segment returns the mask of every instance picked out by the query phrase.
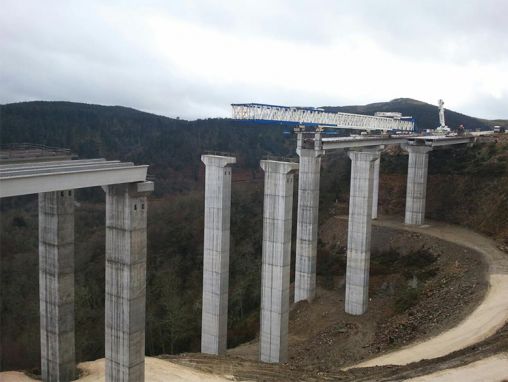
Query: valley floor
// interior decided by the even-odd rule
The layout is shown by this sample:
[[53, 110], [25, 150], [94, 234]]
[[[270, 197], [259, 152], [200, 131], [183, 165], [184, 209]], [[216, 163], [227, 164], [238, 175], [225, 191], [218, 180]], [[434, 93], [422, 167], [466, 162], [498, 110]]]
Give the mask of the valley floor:
[[[315, 302], [294, 304], [290, 316], [290, 361], [285, 364], [262, 364], [257, 361], [257, 342], [253, 341], [230, 350], [226, 357], [216, 357], [199, 354], [186, 354], [153, 358], [147, 357], [146, 381], [183, 380], [195, 381], [214, 380], [308, 380], [377, 381], [409, 380], [420, 381], [441, 380], [480, 381], [498, 381], [508, 377], [508, 308], [508, 255], [497, 248], [494, 241], [464, 228], [432, 222], [422, 227], [407, 227], [394, 220], [384, 219], [374, 223], [373, 246], [398, 247], [402, 245], [419, 247], [423, 244], [439, 255], [436, 264], [440, 271], [422, 287], [422, 298], [416, 306], [403, 313], [393, 316], [393, 295], [389, 284], [397, 281], [383, 274], [371, 277], [371, 298], [367, 315], [356, 317], [343, 314], [343, 279], [337, 277], [328, 289], [320, 288]], [[323, 242], [343, 244], [347, 221], [340, 217], [334, 217], [323, 225], [321, 235]], [[84, 373], [82, 381], [101, 381], [104, 377], [104, 360], [79, 364]], [[0, 374], [2, 382], [31, 380], [22, 373], [9, 372]]]
[[[453, 255], [446, 250], [451, 248], [439, 243], [436, 239], [468, 249], [480, 255], [487, 264], [488, 270], [484, 277], [488, 280], [488, 286], [485, 294], [480, 293], [480, 302], [470, 301], [470, 307], [460, 306], [465, 297], [457, 286], [466, 283], [465, 290], [481, 288], [479, 282], [462, 277], [456, 284], [449, 284], [450, 274], [439, 275], [441, 281], [446, 280], [448, 292], [456, 291], [458, 303], [449, 296], [441, 295], [430, 304], [452, 305], [451, 312], [455, 313], [455, 322], [447, 316], [450, 312], [436, 305], [437, 315], [430, 324], [434, 329], [413, 338], [410, 344], [391, 353], [372, 358], [377, 350], [369, 346], [369, 341], [376, 340], [361, 320], [349, 317], [349, 321], [356, 320], [355, 325], [341, 325], [335, 332], [318, 327], [342, 310], [340, 297], [335, 296], [336, 306], [325, 304], [333, 292], [321, 289], [317, 299], [311, 304], [298, 304], [292, 307], [290, 327], [290, 359], [287, 364], [273, 365], [256, 363], [258, 343], [254, 341], [230, 350], [228, 357], [218, 359], [198, 354], [191, 354], [167, 357], [172, 361], [187, 365], [192, 364], [204, 371], [216, 372], [219, 365], [241, 380], [296, 380], [393, 381], [429, 376], [423, 380], [498, 381], [508, 377], [508, 301], [505, 296], [508, 291], [508, 255], [499, 249], [494, 241], [464, 228], [433, 222], [421, 227], [407, 227], [394, 220], [384, 219], [375, 223], [376, 238], [389, 246], [397, 246], [402, 241], [410, 241], [413, 245], [420, 246], [422, 237], [426, 237], [434, 246], [433, 251], [445, 250], [442, 257], [449, 261], [439, 264], [444, 268], [451, 266], [464, 276], [475, 276], [474, 272], [468, 275], [465, 270], [471, 267], [481, 267], [467, 251], [463, 250]], [[298, 319], [302, 317], [302, 310], [309, 320], [303, 320], [302, 326], [308, 328], [307, 332], [317, 332], [307, 340], [298, 336]], [[385, 235], [376, 228], [384, 227], [413, 235], [412, 237], [398, 237], [392, 233]], [[319, 233], [327, 242], [331, 239], [340, 242], [344, 239], [337, 236], [336, 229]], [[369, 311], [379, 311], [383, 303], [383, 295], [378, 306], [374, 297], [369, 304]], [[334, 218], [328, 223], [336, 227], [346, 221], [342, 218]], [[352, 360], [365, 357], [371, 359], [360, 363]], [[365, 345], [361, 345], [362, 337], [366, 337]], [[344, 370], [343, 364], [349, 364], [348, 370]], [[396, 320], [402, 323], [404, 316]], [[378, 364], [386, 366], [370, 367]]]
[[[214, 375], [196, 370], [191, 367], [187, 367], [156, 358], [145, 357], [145, 380], [153, 382], [178, 381], [206, 382], [207, 381], [214, 382], [229, 381], [232, 379], [222, 376]], [[105, 359], [88, 362], [83, 362], [78, 366], [82, 375], [79, 381], [84, 382], [99, 382], [105, 380]], [[29, 382], [34, 380], [23, 373], [13, 371], [0, 373], [0, 380], [3, 382]]]
[[[507, 254], [498, 249], [495, 242], [483, 236], [459, 227], [443, 224], [434, 223], [417, 228], [413, 228], [409, 230], [426, 234], [444, 240], [465, 246], [481, 253], [489, 265], [489, 290], [481, 303], [468, 317], [457, 326], [429, 340], [356, 365], [354, 367], [365, 367], [397, 364], [402, 365], [426, 359], [437, 358], [479, 342], [492, 335], [508, 321], [508, 302], [506, 298], [508, 291], [508, 258]], [[391, 227], [398, 227], [401, 225], [387, 219], [374, 224]], [[402, 229], [410, 229], [402, 226]]]

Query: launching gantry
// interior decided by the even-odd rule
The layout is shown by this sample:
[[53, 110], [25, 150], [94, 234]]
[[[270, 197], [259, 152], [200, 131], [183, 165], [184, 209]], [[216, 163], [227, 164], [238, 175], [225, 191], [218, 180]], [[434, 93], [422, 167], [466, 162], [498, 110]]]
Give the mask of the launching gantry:
[[247, 120], [256, 123], [277, 123], [287, 125], [314, 126], [320, 126], [330, 128], [351, 129], [367, 131], [381, 131], [385, 132], [395, 130], [410, 133], [414, 131], [415, 125], [414, 120], [410, 117], [385, 117], [345, 113], [340, 112], [336, 113], [327, 112], [321, 108], [296, 107], [271, 105], [254, 103], [247, 103], [243, 104], [232, 104], [232, 118], [236, 120]]

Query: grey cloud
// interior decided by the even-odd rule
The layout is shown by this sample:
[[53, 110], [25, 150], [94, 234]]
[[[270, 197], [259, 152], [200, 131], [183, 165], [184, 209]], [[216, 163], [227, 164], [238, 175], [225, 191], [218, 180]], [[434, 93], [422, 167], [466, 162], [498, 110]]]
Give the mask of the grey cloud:
[[[145, 10], [206, 26], [238, 38], [240, 43], [251, 38], [277, 39], [299, 44], [332, 46], [338, 41], [360, 35], [367, 36], [395, 55], [426, 61], [463, 63], [473, 61], [508, 65], [508, 30], [503, 19], [508, 12], [508, 3], [502, 0], [478, 1], [430, 1], [414, 2], [398, 0], [352, 2], [328, 0], [317, 1], [289, 0], [264, 2], [251, 0], [241, 2], [204, 0], [139, 2], [135, 1], [115, 2], [84, 1], [60, 2], [50, 0], [43, 2], [5, 0], [0, 15], [0, 103], [35, 99], [68, 100], [106, 104], [119, 104], [170, 116], [188, 118], [227, 115], [229, 102], [252, 101], [312, 105], [357, 103], [358, 100], [349, 99], [345, 88], [341, 98], [334, 98], [314, 92], [236, 84], [216, 85], [184, 76], [145, 46], [150, 37], [144, 30], [126, 33], [140, 25], [135, 19]], [[500, 99], [482, 96], [459, 111], [486, 117], [506, 117], [507, 95], [506, 90]], [[104, 5], [122, 11], [129, 10], [134, 20], [128, 25], [117, 25], [100, 11]], [[384, 100], [364, 99], [363, 103]], [[451, 42], [457, 47], [450, 52]], [[287, 57], [288, 63], [295, 57]]]

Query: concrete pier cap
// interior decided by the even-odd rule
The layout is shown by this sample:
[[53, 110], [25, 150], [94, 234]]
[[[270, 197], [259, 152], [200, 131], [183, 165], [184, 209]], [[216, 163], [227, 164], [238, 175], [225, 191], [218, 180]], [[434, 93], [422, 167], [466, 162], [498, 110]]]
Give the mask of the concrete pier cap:
[[264, 171], [265, 173], [269, 173], [288, 174], [297, 171], [300, 165], [296, 162], [290, 162], [268, 159], [260, 161], [260, 166]]
[[206, 166], [210, 166], [225, 167], [234, 164], [236, 164], [236, 157], [232, 156], [223, 155], [209, 154], [204, 154], [201, 156], [201, 160]]

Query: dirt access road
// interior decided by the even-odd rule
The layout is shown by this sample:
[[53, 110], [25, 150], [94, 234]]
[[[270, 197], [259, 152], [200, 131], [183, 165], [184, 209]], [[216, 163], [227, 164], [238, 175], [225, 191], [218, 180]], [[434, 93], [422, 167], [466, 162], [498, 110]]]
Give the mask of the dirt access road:
[[497, 381], [507, 380], [508, 376], [508, 353], [503, 353], [495, 356], [489, 357], [479, 361], [471, 363], [465, 366], [445, 370], [433, 373], [423, 376], [407, 380], [407, 382], [439, 382], [462, 381], [474, 382]]
[[[168, 361], [150, 357], [145, 357], [145, 380], [152, 382], [180, 381], [205, 382], [209, 381], [214, 382], [231, 381], [233, 377], [221, 376], [199, 371], [192, 368], [172, 363]], [[80, 363], [78, 366], [83, 374], [79, 379], [80, 382], [98, 382], [105, 381], [105, 359], [100, 359], [93, 361]], [[0, 381], [5, 382], [33, 382], [34, 380], [21, 372], [14, 371], [0, 373]]]
[[437, 336], [425, 341], [402, 348], [397, 351], [348, 367], [347, 369], [363, 367], [390, 365], [403, 365], [422, 360], [440, 357], [479, 342], [491, 336], [508, 321], [508, 301], [506, 297], [508, 292], [508, 255], [497, 248], [496, 243], [485, 237], [463, 228], [430, 221], [428, 225], [416, 227], [407, 227], [394, 220], [384, 219], [379, 221], [374, 221], [374, 224], [389, 227], [411, 231], [429, 235], [468, 247], [482, 253], [489, 265], [489, 289], [485, 298], [477, 308], [464, 320], [457, 326]]

